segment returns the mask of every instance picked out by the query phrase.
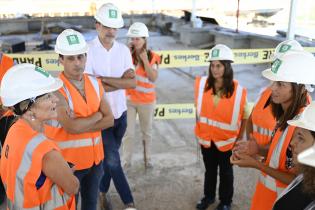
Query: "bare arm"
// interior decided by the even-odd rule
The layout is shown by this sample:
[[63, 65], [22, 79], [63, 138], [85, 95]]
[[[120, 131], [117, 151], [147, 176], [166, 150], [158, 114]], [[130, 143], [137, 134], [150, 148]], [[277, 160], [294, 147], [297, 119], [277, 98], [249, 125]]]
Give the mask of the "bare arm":
[[68, 195], [72, 195], [77, 193], [79, 189], [79, 182], [77, 178], [73, 175], [73, 171], [71, 170], [66, 162], [63, 158], [61, 154], [55, 150], [52, 150], [44, 155], [42, 165], [42, 169], [43, 173], [64, 190]]
[[122, 76], [121, 78], [109, 77], [101, 77], [101, 80], [105, 91], [114, 91], [110, 89], [112, 88], [111, 87], [116, 89], [114, 90], [121, 89], [126, 89], [135, 88], [136, 86], [136, 80], [134, 74], [134, 72], [132, 77], [131, 75], [130, 77], [131, 73], [129, 73], [134, 71], [132, 69], [128, 69]]
[[242, 119], [241, 124], [240, 130], [238, 135], [237, 139], [243, 139], [244, 132], [246, 127], [247, 119]]
[[114, 124], [114, 118], [110, 107], [105, 98], [105, 96], [103, 96], [101, 102], [100, 107], [100, 111], [103, 115], [103, 118], [95, 124], [91, 130], [92, 131], [100, 131], [100, 130], [108, 128], [113, 126]]
[[247, 121], [246, 128], [246, 136], [249, 137], [253, 132], [252, 116], [252, 115], [253, 114], [251, 114], [248, 119]]
[[295, 174], [284, 172], [277, 170], [268, 166], [267, 166], [261, 162], [258, 161], [258, 165], [257, 169], [258, 169], [264, 172], [274, 178], [286, 184], [290, 184], [296, 176]]
[[288, 184], [294, 179], [296, 175], [291, 173], [281, 171], [270, 167], [259, 161], [248, 155], [244, 154], [238, 154], [240, 155], [232, 156], [231, 156], [230, 160], [232, 164], [234, 164], [240, 166], [240, 167], [253, 168], [260, 170], [264, 172], [270, 176], [286, 184]]
[[75, 118], [71, 116], [70, 109], [65, 99], [60, 93], [56, 93], [56, 95], [59, 99], [59, 103], [56, 109], [58, 115], [57, 119], [64, 129], [68, 132], [73, 134], [77, 134], [87, 132], [89, 132], [94, 125], [103, 118], [103, 114], [101, 112], [97, 112], [87, 117]]
[[[140, 59], [141, 59], [148, 77], [151, 82], [155, 82], [158, 76], [158, 72], [157, 69], [155, 69], [151, 67], [148, 59], [147, 52], [148, 51], [144, 50], [139, 54]], [[156, 65], [157, 67], [155, 68], [158, 68], [158, 66]]]

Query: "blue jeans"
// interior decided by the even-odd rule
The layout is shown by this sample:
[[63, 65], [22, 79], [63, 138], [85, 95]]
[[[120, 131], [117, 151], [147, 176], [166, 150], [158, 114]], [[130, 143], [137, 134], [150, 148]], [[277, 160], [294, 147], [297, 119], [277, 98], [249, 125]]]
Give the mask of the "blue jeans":
[[[100, 179], [103, 172], [102, 171], [102, 165], [100, 162], [98, 165], [94, 165], [90, 168], [82, 170], [75, 171], [74, 174], [79, 180], [80, 182], [81, 206], [81, 210], [96, 210], [97, 208], [98, 188]], [[78, 200], [78, 193], [76, 196], [76, 203]]]
[[111, 178], [113, 180], [114, 184], [117, 191], [120, 197], [124, 204], [134, 203], [130, 188], [125, 175], [122, 168], [121, 163], [119, 151], [122, 141], [122, 139], [126, 130], [127, 124], [127, 115], [125, 111], [120, 118], [114, 120], [114, 126], [110, 128], [106, 129], [102, 131], [102, 136], [105, 156], [103, 164], [104, 173], [100, 183], [100, 191], [106, 193], [108, 192], [110, 185]]

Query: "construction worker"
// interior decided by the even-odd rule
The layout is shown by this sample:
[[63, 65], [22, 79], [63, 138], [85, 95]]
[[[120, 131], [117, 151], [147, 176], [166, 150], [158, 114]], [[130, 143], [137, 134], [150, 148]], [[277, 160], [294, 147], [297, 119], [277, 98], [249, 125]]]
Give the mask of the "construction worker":
[[[272, 114], [272, 110], [270, 102], [271, 92], [272, 92], [270, 87], [266, 87], [262, 92], [254, 107], [250, 116], [247, 122], [246, 129], [246, 133], [248, 137], [252, 135], [259, 145], [264, 146], [268, 145], [270, 143], [271, 137], [272, 132], [276, 124], [276, 119]], [[272, 61], [273, 61], [280, 57], [285, 53], [290, 50], [303, 51], [303, 47], [295, 40], [286, 40], [277, 45], [274, 52], [272, 56]]]
[[54, 209], [63, 210], [75, 210], [75, 201], [74, 194], [78, 192], [79, 182], [62, 156], [57, 145], [43, 134], [45, 121], [57, 118], [56, 105], [58, 99], [51, 93], [62, 86], [62, 81], [54, 78], [48, 73], [41, 68], [31, 64], [21, 64], [13, 67], [5, 74], [1, 83], [1, 90], [0, 95], [4, 106], [8, 107], [18, 116], [18, 120], [13, 124], [9, 131], [3, 147], [1, 158], [1, 177], [5, 186], [7, 197], [7, 209], [41, 209], [50, 210]]
[[47, 136], [57, 142], [65, 159], [74, 165], [76, 169], [74, 173], [80, 182], [81, 210], [97, 210], [97, 198], [99, 182], [102, 174], [102, 167], [101, 163], [104, 158], [103, 146], [101, 138], [101, 130], [109, 127], [113, 125], [113, 117], [109, 106], [104, 96], [104, 91], [100, 80], [92, 76], [83, 73], [85, 68], [88, 46], [82, 34], [71, 29], [65, 29], [57, 38], [55, 47], [55, 51], [59, 56], [59, 61], [65, 70], [59, 76], [65, 85], [56, 94], [59, 100], [59, 103], [56, 109], [58, 114], [57, 121], [50, 121], [50, 126], [47, 126], [46, 131]]
[[126, 207], [134, 208], [134, 200], [127, 180], [122, 168], [119, 151], [127, 125], [126, 112], [127, 108], [126, 101], [125, 89], [136, 88], [136, 83], [130, 51], [127, 46], [115, 40], [119, 28], [123, 27], [124, 23], [121, 12], [116, 6], [110, 3], [106, 3], [97, 10], [95, 17], [96, 21], [95, 25], [98, 36], [89, 44], [89, 48], [86, 69], [86, 73], [100, 77], [104, 88], [106, 92], [106, 97], [114, 114], [114, 126], [102, 131], [104, 150], [106, 155], [103, 164], [104, 174], [101, 180], [100, 187], [100, 197], [101, 209], [112, 209], [110, 197], [107, 193], [109, 189], [111, 178], [121, 199]]
[[[287, 121], [289, 125], [297, 127], [294, 132], [293, 137], [290, 144], [292, 148], [293, 158], [293, 163], [295, 166], [296, 171], [298, 175], [290, 184], [280, 195], [277, 199], [273, 207], [273, 210], [294, 209], [315, 209], [315, 164], [315, 103], [313, 100], [305, 109], [301, 115], [292, 120]], [[305, 153], [303, 154], [303, 150]], [[301, 162], [302, 164], [298, 163]]]
[[241, 139], [245, 128], [246, 122], [249, 112], [247, 107], [246, 90], [235, 80], [233, 80], [233, 70], [231, 64], [234, 60], [233, 51], [225, 45], [219, 44], [213, 47], [209, 54], [209, 58], [210, 64], [208, 77], [197, 77], [195, 84], [195, 102], [197, 114], [195, 133], [200, 144], [205, 167], [204, 190], [204, 197], [197, 203], [196, 208], [200, 210], [206, 210], [210, 204], [215, 202], [217, 175], [217, 169], [220, 168], [220, 177], [219, 196], [220, 202], [215, 210], [227, 210], [231, 209], [233, 193], [233, 169], [229, 160], [232, 153], [232, 149], [236, 140]]
[[[6, 110], [2, 105], [0, 100], [0, 146], [0, 151], [1, 153], [1, 148], [3, 144], [7, 133], [9, 128], [13, 121], [14, 117], [11, 111]], [[4, 74], [6, 73], [6, 71], [14, 65], [14, 60], [1, 52], [0, 53], [0, 83], [2, 79]], [[5, 195], [5, 190], [2, 183], [1, 178], [0, 179], [0, 204], [4, 201]]]
[[150, 50], [147, 49], [147, 39], [149, 35], [148, 29], [145, 24], [138, 22], [132, 24], [129, 28], [127, 35], [132, 41], [129, 43], [135, 69], [137, 85], [135, 89], [126, 89], [127, 99], [127, 128], [125, 137], [123, 140], [123, 159], [126, 167], [130, 166], [132, 162], [132, 156], [135, 137], [135, 130], [137, 114], [138, 114], [142, 136], [142, 140], [144, 148], [144, 158], [145, 168], [152, 168], [151, 156], [152, 126], [156, 101], [155, 82], [158, 76], [158, 65], [160, 61], [160, 56]]
[[[261, 172], [254, 196], [252, 200], [251, 210], [265, 209], [267, 210], [272, 209], [272, 206], [277, 197], [283, 190], [295, 177], [292, 161], [292, 151], [289, 145], [295, 128], [292, 126], [288, 126], [287, 121], [292, 119], [304, 109], [308, 102], [307, 91], [304, 84], [315, 84], [315, 72], [309, 68], [315, 65], [315, 59], [312, 54], [301, 51], [289, 51], [274, 61], [271, 68], [262, 72], [263, 76], [273, 82], [271, 86], [272, 93], [271, 98], [271, 102], [272, 112], [277, 121], [276, 125], [271, 136], [272, 140], [269, 149], [261, 147], [254, 141], [241, 141], [237, 143], [233, 150], [234, 154], [231, 158], [231, 162], [242, 167], [248, 167], [260, 170]], [[260, 162], [251, 156], [258, 154], [265, 157], [265, 162]]]

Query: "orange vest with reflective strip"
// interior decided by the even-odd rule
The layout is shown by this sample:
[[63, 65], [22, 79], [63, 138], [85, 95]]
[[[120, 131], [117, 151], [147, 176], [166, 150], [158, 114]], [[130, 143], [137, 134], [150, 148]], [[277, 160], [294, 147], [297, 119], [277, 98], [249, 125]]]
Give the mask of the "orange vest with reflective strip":
[[267, 102], [271, 95], [271, 90], [268, 86], [262, 93], [259, 99], [253, 109], [251, 114], [253, 129], [253, 136], [259, 145], [267, 145], [270, 141], [273, 130], [274, 129], [276, 124], [276, 120], [272, 114], [271, 104], [265, 107], [266, 102]]
[[[271, 210], [276, 199], [287, 186], [287, 185], [272, 177], [263, 172], [261, 172], [258, 182], [256, 186], [256, 190], [252, 200], [251, 210], [260, 210], [262, 209], [267, 210]], [[288, 126], [283, 132], [278, 129], [273, 138], [270, 146], [265, 164], [272, 168], [284, 172], [290, 173], [291, 171], [286, 168], [286, 155], [287, 149], [291, 141], [295, 128], [294, 126]], [[301, 109], [300, 112], [301, 113], [303, 109]]]
[[[79, 170], [90, 168], [95, 164], [99, 164], [104, 158], [103, 146], [101, 136], [101, 131], [81, 133], [82, 134], [70, 134], [60, 125], [58, 121], [51, 120], [45, 128], [45, 134], [50, 138], [57, 142], [64, 158], [69, 162], [73, 163], [78, 171]], [[68, 103], [72, 114], [76, 117], [87, 117], [98, 111], [99, 112], [101, 99], [104, 93], [100, 80], [86, 74], [83, 74], [85, 84], [86, 102], [79, 92], [62, 73], [60, 76], [64, 83], [64, 87], [58, 90], [64, 96]]]
[[196, 106], [197, 118], [195, 129], [195, 134], [198, 139], [200, 144], [206, 148], [211, 146], [212, 141], [220, 151], [227, 151], [232, 149], [239, 133], [242, 118], [246, 101], [246, 90], [239, 85], [237, 81], [234, 81], [234, 92], [230, 98], [221, 98], [216, 106], [214, 105], [213, 98], [213, 93], [212, 89], [211, 89], [204, 93], [204, 89], [206, 84], [207, 77], [197, 77], [195, 84], [195, 102]]
[[36, 184], [42, 172], [42, 162], [44, 155], [53, 150], [59, 150], [56, 144], [41, 133], [35, 131], [24, 121], [20, 119], [10, 128], [4, 144], [1, 156], [1, 170], [0, 168], [1, 177], [5, 187], [7, 198], [7, 209], [12, 210], [21, 209], [44, 210], [75, 210], [75, 200], [74, 196], [69, 196], [59, 187], [46, 177], [42, 186], [37, 190]]
[[[136, 88], [134, 89], [127, 89], [126, 92], [127, 98], [132, 102], [138, 104], [149, 104], [153, 103], [156, 99], [156, 97], [155, 84], [149, 80], [149, 79], [145, 70], [143, 66], [138, 66], [135, 72], [136, 76]], [[160, 62], [160, 57], [159, 55], [152, 52], [151, 51], [152, 58], [150, 62], [150, 64], [151, 68], [154, 64], [159, 64]]]
[[[14, 65], [14, 62], [12, 58], [7, 56], [3, 54], [2, 55], [2, 56], [0, 64], [0, 84], [4, 75], [7, 71], [9, 69]], [[9, 111], [7, 111], [1, 116], [0, 117], [0, 118], [6, 116], [14, 115], [13, 114], [13, 112], [8, 110]], [[1, 100], [0, 103], [1, 105]]]

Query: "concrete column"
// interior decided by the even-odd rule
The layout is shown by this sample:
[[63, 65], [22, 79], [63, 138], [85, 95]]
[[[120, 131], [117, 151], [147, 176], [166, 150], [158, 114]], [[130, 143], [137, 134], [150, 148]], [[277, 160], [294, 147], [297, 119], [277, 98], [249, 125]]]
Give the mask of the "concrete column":
[[286, 38], [289, 39], [294, 39], [295, 37], [295, 25], [296, 13], [297, 1], [299, 0], [291, 0], [290, 10], [289, 21], [288, 25], [287, 36]]

